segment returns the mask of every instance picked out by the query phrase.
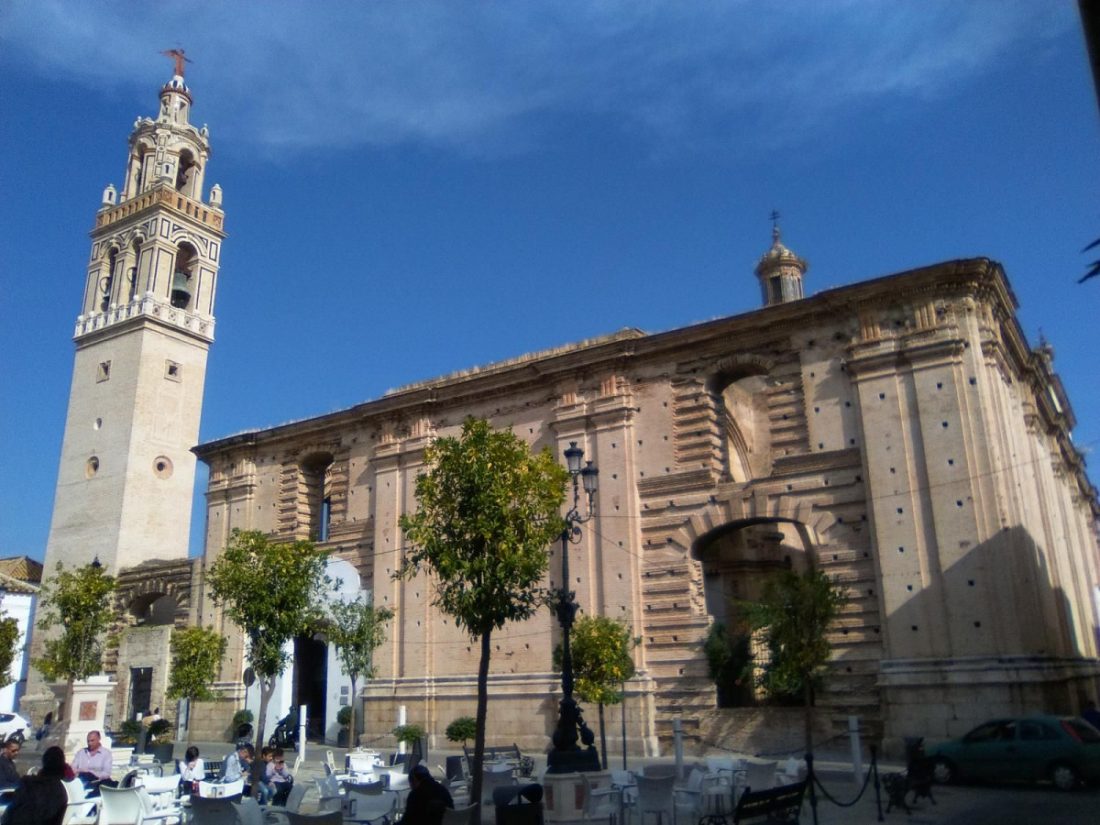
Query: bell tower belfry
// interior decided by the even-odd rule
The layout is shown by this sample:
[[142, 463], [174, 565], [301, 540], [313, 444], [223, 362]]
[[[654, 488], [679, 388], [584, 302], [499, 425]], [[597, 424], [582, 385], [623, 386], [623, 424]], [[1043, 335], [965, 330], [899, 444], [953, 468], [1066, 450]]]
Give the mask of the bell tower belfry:
[[98, 560], [112, 573], [151, 559], [187, 558], [196, 459], [190, 449], [197, 443], [207, 357], [214, 331], [214, 306], [224, 228], [220, 186], [214, 185], [203, 201], [205, 171], [211, 154], [207, 128], [191, 125], [192, 94], [184, 81], [182, 61], [177, 59], [176, 73], [161, 90], [156, 118], [138, 117], [131, 131], [125, 177], [120, 190], [107, 185], [91, 233], [91, 250], [74, 337], [76, 352], [52, 519], [46, 554], [46, 576], [51, 576], [59, 559], [68, 567]]

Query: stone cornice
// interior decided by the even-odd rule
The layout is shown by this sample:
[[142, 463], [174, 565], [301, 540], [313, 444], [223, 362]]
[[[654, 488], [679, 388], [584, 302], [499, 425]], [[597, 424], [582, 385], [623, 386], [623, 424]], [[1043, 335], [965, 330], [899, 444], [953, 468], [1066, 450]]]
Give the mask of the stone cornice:
[[[780, 304], [738, 315], [649, 335], [634, 329], [414, 384], [341, 411], [211, 441], [194, 448], [200, 459], [251, 441], [276, 442], [285, 437], [299, 438], [307, 434], [417, 411], [431, 418], [434, 410], [459, 408], [471, 400], [521, 392], [532, 387], [545, 386], [610, 369], [622, 371], [634, 364], [666, 359], [670, 364], [701, 358], [708, 352], [728, 354], [741, 348], [761, 354], [760, 340], [774, 341], [818, 323], [828, 323], [844, 313], [855, 317], [876, 307], [890, 307], [906, 301], [927, 301], [927, 296], [950, 297], [974, 296], [995, 304], [997, 316], [1012, 319], [1010, 338], [1024, 340], [1013, 317], [1016, 302], [1000, 266], [986, 258], [950, 261], [827, 291], [809, 298]], [[959, 339], [953, 336], [951, 340], [914, 348], [910, 357], [950, 356]], [[939, 327], [912, 333], [920, 337], [934, 336]], [[561, 410], [557, 419], [563, 423], [570, 417]]]
[[84, 344], [91, 338], [96, 340], [125, 331], [140, 323], [151, 322], [198, 339], [208, 345], [213, 341], [215, 321], [213, 317], [199, 315], [174, 307], [149, 292], [125, 304], [112, 306], [105, 312], [78, 316], [73, 339]]
[[115, 206], [104, 207], [97, 213], [95, 226], [89, 234], [94, 238], [108, 234], [105, 230], [129, 219], [143, 220], [155, 209], [163, 209], [176, 218], [210, 232], [223, 240], [226, 236], [224, 229], [224, 213], [216, 207], [196, 201], [176, 191], [166, 184], [158, 184], [152, 188]]

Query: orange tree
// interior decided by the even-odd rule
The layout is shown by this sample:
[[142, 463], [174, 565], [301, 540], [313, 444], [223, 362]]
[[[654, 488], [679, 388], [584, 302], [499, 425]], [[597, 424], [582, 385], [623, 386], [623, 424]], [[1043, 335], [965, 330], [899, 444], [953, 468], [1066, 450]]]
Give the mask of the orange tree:
[[480, 640], [472, 801], [480, 800], [487, 706], [487, 686], [492, 632], [509, 622], [528, 619], [547, 600], [543, 583], [548, 567], [548, 545], [559, 538], [565, 524], [560, 514], [567, 474], [547, 448], [536, 453], [510, 430], [497, 431], [486, 420], [468, 418], [459, 438], [437, 438], [425, 451], [426, 470], [418, 475], [415, 488], [417, 512], [403, 515], [399, 521], [410, 545], [396, 576], [408, 578], [425, 568], [436, 581], [433, 605], [449, 616], [475, 640]]
[[286, 543], [273, 543], [262, 532], [233, 530], [229, 544], [210, 567], [207, 576], [213, 598], [245, 635], [249, 662], [260, 682], [260, 704], [256, 729], [257, 745], [263, 745], [268, 706], [277, 678], [285, 669], [289, 659], [285, 649], [288, 642], [320, 625], [322, 620], [321, 609], [330, 580], [324, 575], [328, 554], [310, 542], [302, 540]]

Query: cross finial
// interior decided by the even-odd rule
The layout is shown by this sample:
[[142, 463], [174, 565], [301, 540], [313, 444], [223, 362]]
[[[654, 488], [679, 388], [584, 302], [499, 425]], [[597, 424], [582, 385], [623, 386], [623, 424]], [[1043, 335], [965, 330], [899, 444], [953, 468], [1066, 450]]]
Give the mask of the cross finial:
[[181, 47], [163, 51], [160, 53], [174, 59], [174, 73], [180, 77], [184, 77], [185, 63], [193, 62], [185, 56], [185, 52]]
[[774, 241], [778, 241], [780, 237], [780, 232], [778, 222], [781, 216], [778, 210], [773, 209], [770, 214], [770, 219], [773, 224], [773, 229], [772, 233]]

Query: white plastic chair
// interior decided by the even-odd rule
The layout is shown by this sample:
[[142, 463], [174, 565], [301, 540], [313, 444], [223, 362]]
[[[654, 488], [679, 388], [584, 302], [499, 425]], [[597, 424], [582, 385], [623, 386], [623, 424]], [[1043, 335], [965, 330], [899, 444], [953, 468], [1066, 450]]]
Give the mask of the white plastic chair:
[[396, 804], [397, 798], [395, 794], [382, 792], [373, 792], [354, 786], [350, 786], [342, 808], [344, 818], [361, 822], [391, 821], [396, 813]]
[[612, 786], [619, 790], [621, 795], [621, 803], [624, 821], [628, 818], [631, 812], [635, 809], [637, 802], [637, 788], [634, 774], [628, 770], [611, 770], [611, 776]]
[[142, 825], [145, 821], [145, 810], [137, 788], [121, 788], [101, 787], [99, 825]]
[[738, 793], [742, 792], [746, 787], [754, 791], [767, 790], [775, 787], [777, 768], [778, 762], [774, 760], [759, 762], [746, 762], [743, 775], [743, 784]]
[[641, 817], [640, 822], [644, 825], [646, 813], [655, 814], [659, 825], [664, 825], [665, 815], [673, 816], [673, 792], [676, 776], [672, 773], [664, 775], [643, 773], [636, 776], [636, 781], [638, 794], [637, 809]]
[[483, 766], [481, 805], [483, 812], [493, 806], [493, 791], [497, 788], [516, 784], [510, 768], [506, 766], [499, 766], [503, 769], [496, 769], [498, 766]]
[[[706, 795], [708, 788], [718, 785], [718, 776], [708, 773], [703, 766], [696, 765], [692, 769], [685, 784], [673, 788], [673, 809], [674, 821], [678, 819], [681, 814], [686, 814], [688, 821], [697, 821], [710, 811], [705, 810], [707, 802]], [[732, 797], [732, 789], [727, 793]]]
[[63, 825], [91, 825], [96, 822], [98, 815], [95, 801], [86, 802], [86, 789], [80, 779], [73, 779], [62, 783], [66, 791], [68, 803], [63, 819]]
[[723, 785], [735, 786], [735, 773], [743, 767], [741, 760], [730, 756], [706, 756], [705, 761], [708, 773], [714, 775]]
[[614, 786], [611, 774], [607, 772], [581, 773], [584, 790], [584, 799], [582, 811], [583, 822], [607, 818], [608, 825], [617, 822], [622, 813], [622, 792]]
[[137, 777], [137, 785], [145, 789], [152, 801], [156, 809], [175, 806], [178, 794], [179, 786], [179, 775], [161, 776], [145, 775]]

